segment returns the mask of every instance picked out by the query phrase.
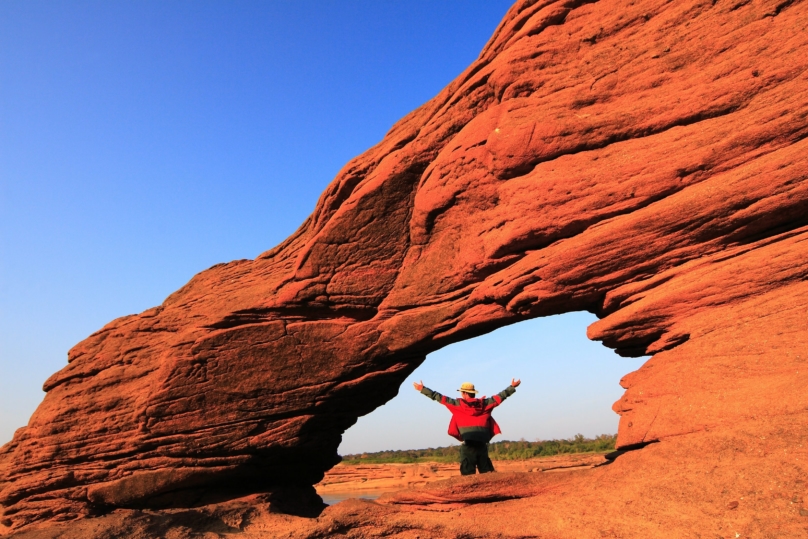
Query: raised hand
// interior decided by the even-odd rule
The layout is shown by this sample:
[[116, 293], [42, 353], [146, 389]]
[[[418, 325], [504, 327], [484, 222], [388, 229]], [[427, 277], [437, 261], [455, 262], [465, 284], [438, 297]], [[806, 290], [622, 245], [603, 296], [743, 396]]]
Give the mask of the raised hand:
[[511, 386], [516, 387], [520, 385], [521, 381], [522, 380], [516, 379], [512, 379]]
[[415, 383], [414, 381], [413, 385], [416, 390], [420, 392], [423, 389], [424, 385], [422, 381]]

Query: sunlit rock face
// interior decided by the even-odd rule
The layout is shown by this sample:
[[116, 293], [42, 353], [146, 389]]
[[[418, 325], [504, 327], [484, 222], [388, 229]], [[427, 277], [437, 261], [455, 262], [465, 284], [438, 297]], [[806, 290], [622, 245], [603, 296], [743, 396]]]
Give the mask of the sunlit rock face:
[[797, 1], [522, 1], [512, 7], [476, 62], [433, 99], [397, 123], [379, 144], [346, 165], [321, 197], [312, 216], [286, 242], [254, 259], [220, 264], [200, 273], [158, 307], [113, 321], [69, 351], [69, 364], [45, 382], [46, 397], [29, 422], [0, 453], [0, 501], [5, 525], [15, 528], [46, 519], [64, 520], [127, 507], [181, 506], [257, 492], [288, 493], [290, 512], [317, 511], [311, 487], [336, 461], [341, 434], [360, 417], [395, 396], [402, 381], [435, 349], [527, 318], [589, 309], [601, 318], [588, 333], [625, 356], [656, 355], [639, 370], [624, 377], [625, 395], [614, 407], [620, 415], [619, 446], [632, 447], [659, 440], [673, 448], [680, 435], [743, 428], [753, 434], [767, 422], [808, 420], [808, 280], [808, 3]]

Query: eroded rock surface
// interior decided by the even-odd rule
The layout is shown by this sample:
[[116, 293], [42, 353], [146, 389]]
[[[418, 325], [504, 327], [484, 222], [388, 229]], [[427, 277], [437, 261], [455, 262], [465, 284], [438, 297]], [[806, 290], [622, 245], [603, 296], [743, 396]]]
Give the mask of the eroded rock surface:
[[[597, 474], [631, 474], [622, 460], [643, 469], [659, 451], [680, 462], [692, 485], [681, 485], [681, 473], [655, 476], [631, 482], [677, 507], [686, 523], [737, 501], [733, 514], [760, 523], [760, 510], [776, 516], [792, 533], [800, 527], [798, 513], [745, 505], [745, 501], [720, 499], [703, 473], [713, 463], [742, 474], [750, 460], [689, 451], [708, 438], [733, 441], [720, 451], [760, 450], [761, 479], [800, 489], [808, 419], [808, 2], [781, 0], [664, 1], [520, 1], [510, 10], [478, 60], [436, 97], [400, 121], [379, 144], [347, 164], [321, 198], [314, 213], [288, 241], [254, 259], [220, 264], [197, 275], [156, 309], [115, 320], [69, 351], [69, 364], [44, 384], [48, 394], [27, 425], [0, 452], [0, 501], [4, 524], [14, 529], [45, 520], [72, 519], [118, 509], [199, 504], [215, 495], [226, 499], [264, 491], [298, 502], [290, 511], [317, 510], [311, 488], [336, 461], [341, 432], [393, 395], [431, 350], [517, 321], [575, 310], [589, 310], [601, 316], [588, 335], [625, 355], [656, 354], [638, 371], [623, 378], [626, 396], [614, 406], [621, 416], [618, 445], [631, 447], [662, 441], [632, 454]], [[671, 509], [648, 506], [635, 519], [639, 531], [652, 534]], [[673, 498], [659, 489], [659, 480], [708, 497]], [[765, 444], [793, 450], [793, 461], [766, 453]], [[570, 530], [588, 530], [585, 515]]]

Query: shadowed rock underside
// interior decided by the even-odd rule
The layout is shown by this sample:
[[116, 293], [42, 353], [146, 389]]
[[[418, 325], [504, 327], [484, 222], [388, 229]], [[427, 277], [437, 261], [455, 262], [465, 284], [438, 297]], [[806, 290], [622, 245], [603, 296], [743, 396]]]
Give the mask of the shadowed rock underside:
[[[627, 391], [614, 408], [620, 416], [619, 447], [646, 447], [566, 484], [561, 480], [552, 497], [539, 487], [518, 503], [532, 504], [529, 512], [509, 501], [473, 506], [484, 534], [495, 534], [485, 510], [520, 516], [520, 526], [543, 536], [609, 537], [585, 511], [620, 512], [609, 532], [625, 538], [710, 529], [722, 538], [733, 525], [794, 537], [808, 533], [808, 509], [803, 507], [808, 415], [808, 280], [808, 3], [788, 0], [638, 1], [520, 1], [510, 10], [476, 62], [433, 99], [397, 123], [379, 144], [347, 164], [321, 197], [312, 216], [286, 242], [252, 260], [233, 261], [204, 270], [157, 308], [113, 321], [68, 352], [68, 365], [45, 382], [46, 397], [29, 421], [0, 452], [0, 499], [6, 531], [45, 521], [64, 521], [124, 509], [186, 507], [260, 493], [286, 513], [317, 514], [319, 501], [311, 487], [336, 461], [342, 431], [396, 394], [401, 383], [434, 349], [533, 317], [587, 309], [600, 317], [587, 333], [624, 356], [654, 355], [620, 382]], [[402, 518], [393, 502], [372, 519], [374, 526]], [[428, 519], [422, 530], [455, 529]]]

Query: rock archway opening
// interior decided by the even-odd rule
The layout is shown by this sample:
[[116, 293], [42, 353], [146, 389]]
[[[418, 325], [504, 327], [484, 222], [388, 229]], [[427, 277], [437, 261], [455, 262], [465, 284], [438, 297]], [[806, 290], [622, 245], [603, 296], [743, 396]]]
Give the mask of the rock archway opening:
[[428, 355], [427, 360], [407, 378], [394, 399], [359, 419], [344, 435], [338, 452], [343, 455], [390, 450], [416, 449], [454, 445], [458, 442], [447, 435], [449, 411], [414, 390], [412, 383], [422, 380], [427, 387], [455, 398], [461, 382], [472, 382], [484, 394], [489, 396], [504, 389], [514, 377], [523, 381], [516, 393], [499, 407], [494, 414], [504, 433], [493, 440], [533, 440], [567, 439], [579, 434], [589, 437], [617, 432], [619, 416], [612, 410], [612, 404], [620, 398], [624, 390], [618, 383], [623, 376], [638, 369], [648, 358], [623, 358], [601, 344], [586, 338], [586, 327], [598, 319], [589, 312], [575, 312], [566, 314], [532, 319], [504, 327], [484, 335], [449, 345]]

